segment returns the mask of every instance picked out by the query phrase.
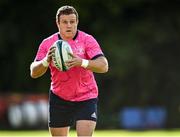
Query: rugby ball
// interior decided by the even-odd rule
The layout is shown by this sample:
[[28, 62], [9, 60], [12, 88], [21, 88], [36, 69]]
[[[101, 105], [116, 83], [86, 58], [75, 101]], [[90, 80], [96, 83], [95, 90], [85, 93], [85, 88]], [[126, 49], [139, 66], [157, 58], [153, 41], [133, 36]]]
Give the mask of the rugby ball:
[[52, 45], [55, 47], [55, 51], [52, 57], [52, 60], [54, 65], [58, 70], [63, 71], [67, 71], [69, 69], [65, 64], [65, 63], [67, 60], [71, 60], [72, 58], [71, 54], [70, 56], [69, 53], [73, 54], [73, 52], [70, 45], [68, 44], [69, 43], [63, 40], [58, 40]]

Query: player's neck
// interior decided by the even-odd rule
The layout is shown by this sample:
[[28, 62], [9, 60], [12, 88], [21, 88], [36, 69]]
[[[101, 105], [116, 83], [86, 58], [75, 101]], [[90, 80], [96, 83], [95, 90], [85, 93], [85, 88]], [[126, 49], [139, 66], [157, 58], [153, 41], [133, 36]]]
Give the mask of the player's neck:
[[60, 33], [58, 35], [59, 39], [65, 40], [66, 41], [71, 40], [75, 40], [78, 34], [78, 30], [77, 29], [76, 33], [71, 36], [69, 36], [69, 37], [64, 35]]

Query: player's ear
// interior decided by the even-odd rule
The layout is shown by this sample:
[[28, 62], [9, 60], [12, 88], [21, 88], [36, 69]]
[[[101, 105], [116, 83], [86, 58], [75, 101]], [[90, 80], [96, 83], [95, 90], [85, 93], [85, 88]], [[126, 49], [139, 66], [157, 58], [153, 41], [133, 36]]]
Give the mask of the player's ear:
[[77, 19], [77, 26], [79, 22], [79, 19]]
[[59, 21], [57, 19], [56, 22], [57, 27], [59, 27]]

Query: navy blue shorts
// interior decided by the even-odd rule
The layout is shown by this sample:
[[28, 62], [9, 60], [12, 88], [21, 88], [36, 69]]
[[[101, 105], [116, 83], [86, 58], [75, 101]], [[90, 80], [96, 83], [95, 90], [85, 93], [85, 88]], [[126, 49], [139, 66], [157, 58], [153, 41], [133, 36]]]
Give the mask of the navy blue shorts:
[[50, 91], [49, 98], [49, 127], [63, 127], [72, 126], [76, 120], [88, 120], [97, 121], [97, 103], [98, 99], [97, 98], [84, 101], [76, 102], [68, 101], [64, 100]]

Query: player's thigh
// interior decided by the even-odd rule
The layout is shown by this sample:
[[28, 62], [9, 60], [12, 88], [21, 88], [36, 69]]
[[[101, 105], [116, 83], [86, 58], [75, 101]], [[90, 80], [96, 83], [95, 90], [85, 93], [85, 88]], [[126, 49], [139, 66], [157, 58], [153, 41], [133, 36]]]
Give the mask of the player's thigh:
[[58, 137], [56, 136], [61, 137], [67, 137], [69, 132], [69, 127], [65, 127], [55, 128], [50, 127], [49, 130], [52, 136], [53, 137]]
[[54, 128], [69, 127], [73, 124], [74, 120], [74, 107], [73, 103], [66, 101], [60, 98], [56, 95], [51, 92], [50, 93], [49, 110], [49, 117], [48, 124], [50, 128]]
[[79, 120], [77, 121], [76, 122], [76, 127], [77, 135], [80, 136], [87, 136], [91, 137], [92, 136], [96, 126], [96, 121], [88, 120]]

